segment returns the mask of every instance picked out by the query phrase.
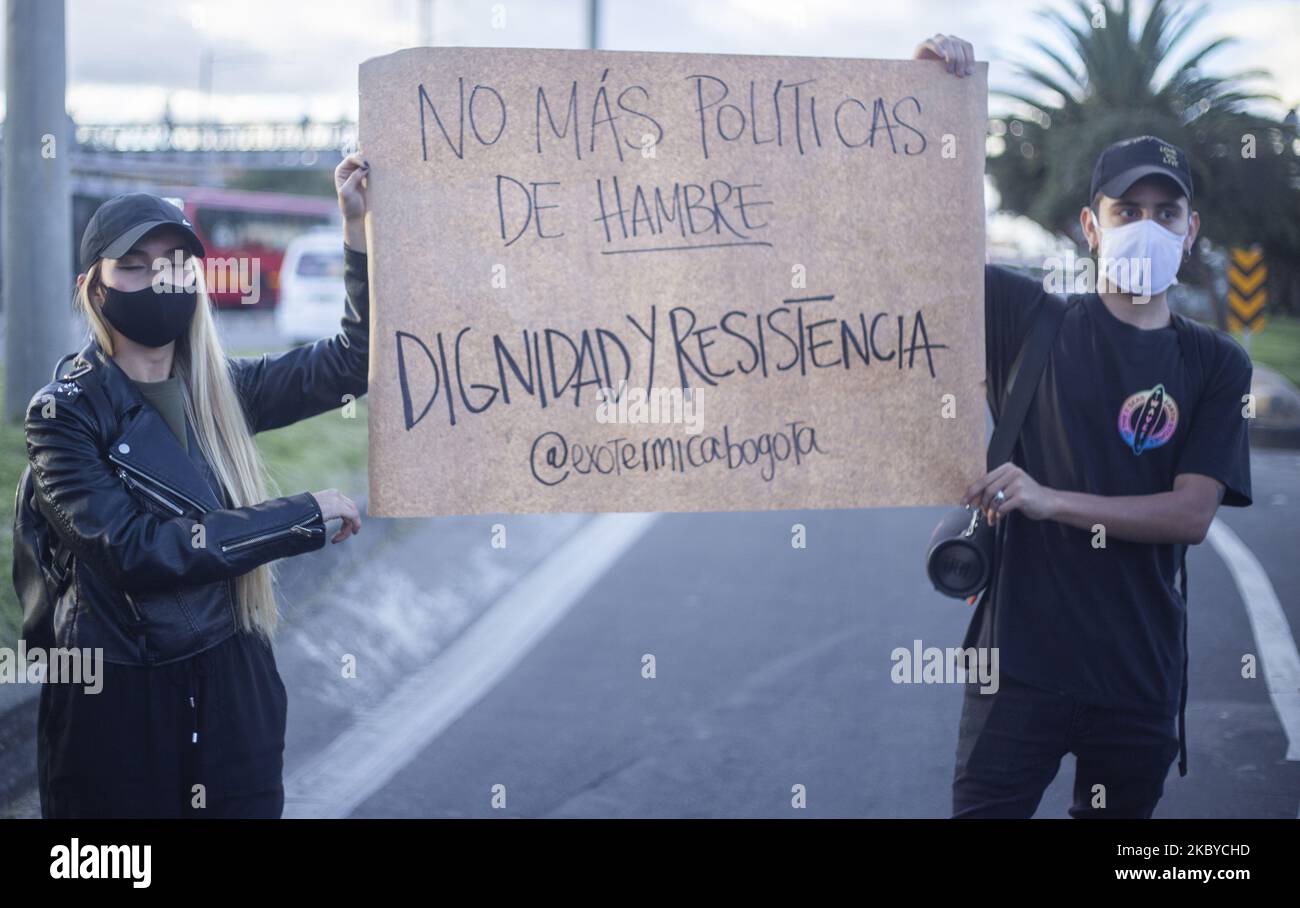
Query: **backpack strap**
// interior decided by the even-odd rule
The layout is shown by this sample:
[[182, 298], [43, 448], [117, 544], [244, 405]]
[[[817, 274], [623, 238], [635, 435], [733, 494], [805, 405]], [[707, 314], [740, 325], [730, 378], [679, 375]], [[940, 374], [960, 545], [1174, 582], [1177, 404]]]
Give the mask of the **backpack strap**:
[[1180, 591], [1184, 604], [1183, 641], [1184, 657], [1178, 720], [1179, 742], [1179, 771], [1180, 777], [1186, 776], [1188, 763], [1185, 714], [1189, 687], [1188, 681], [1189, 673], [1187, 582], [1186, 556], [1188, 547], [1182, 544], [1180, 558]]
[[[1001, 406], [987, 453], [986, 463], [989, 471], [1010, 460], [1063, 319], [1068, 304], [1049, 293], [1044, 295], [1043, 308], [1034, 320], [1010, 368]], [[997, 571], [993, 571], [979, 601], [971, 627], [979, 627], [976, 645], [967, 642], [962, 645], [993, 646], [993, 594]], [[995, 552], [1001, 548], [1001, 535], [1006, 525], [1002, 522], [996, 529], [994, 540]]]
[[1038, 313], [1010, 369], [1002, 405], [987, 452], [987, 463], [989, 471], [1010, 460], [1020, 433], [1031, 402], [1038, 386], [1065, 312], [1066, 304], [1052, 294], [1044, 294], [1043, 309]]
[[[1183, 315], [1171, 312], [1171, 319], [1177, 334], [1180, 350], [1188, 378], [1188, 387], [1191, 391], [1187, 414], [1189, 424], [1199, 403], [1205, 381], [1205, 377], [1195, 323]], [[1186, 707], [1189, 690], [1189, 664], [1190, 658], [1188, 630], [1189, 619], [1187, 561], [1188, 545], [1178, 545], [1179, 575], [1179, 591], [1184, 604], [1183, 641], [1184, 657], [1178, 720], [1179, 740], [1179, 777], [1186, 776], [1188, 763], [1186, 729]]]
[[1206, 382], [1206, 377], [1202, 359], [1202, 351], [1198, 338], [1199, 326], [1192, 320], [1178, 313], [1171, 313], [1173, 325], [1175, 329], [1188, 380], [1190, 404], [1186, 410], [1189, 421], [1199, 404]]

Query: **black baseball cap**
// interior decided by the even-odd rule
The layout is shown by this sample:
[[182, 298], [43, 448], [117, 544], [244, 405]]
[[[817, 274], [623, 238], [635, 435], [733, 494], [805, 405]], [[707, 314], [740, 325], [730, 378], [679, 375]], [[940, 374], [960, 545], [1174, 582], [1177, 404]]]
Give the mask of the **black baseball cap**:
[[99, 258], [119, 258], [131, 249], [136, 242], [151, 230], [164, 225], [174, 226], [185, 235], [187, 246], [194, 255], [203, 256], [205, 251], [192, 226], [180, 208], [165, 199], [148, 193], [137, 192], [118, 195], [102, 203], [90, 219], [83, 234], [80, 247], [80, 270], [84, 272]]
[[1117, 199], [1138, 180], [1151, 175], [1161, 175], [1170, 179], [1179, 187], [1190, 203], [1193, 196], [1193, 181], [1187, 153], [1177, 146], [1154, 136], [1146, 135], [1116, 142], [1104, 150], [1097, 160], [1092, 177], [1089, 204], [1096, 199], [1098, 193]]

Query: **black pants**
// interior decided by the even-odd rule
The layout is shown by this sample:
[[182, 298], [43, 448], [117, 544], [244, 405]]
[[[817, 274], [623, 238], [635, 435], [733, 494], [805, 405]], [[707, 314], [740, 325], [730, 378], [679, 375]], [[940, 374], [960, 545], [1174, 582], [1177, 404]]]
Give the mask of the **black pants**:
[[282, 777], [287, 697], [270, 645], [258, 635], [238, 633], [210, 650], [160, 668], [102, 664], [102, 690], [87, 694], [84, 685], [44, 684], [38, 712], [38, 774], [43, 817], [231, 817], [280, 818], [284, 800]]
[[1077, 756], [1071, 817], [1149, 818], [1163, 792], [1164, 781], [1179, 749], [1175, 715], [1156, 711], [1120, 710], [1084, 704], [1067, 696], [1019, 683], [1002, 674], [997, 692], [982, 695], [977, 684], [966, 684], [959, 734], [953, 789], [953, 817], [1031, 818], [1066, 752]]

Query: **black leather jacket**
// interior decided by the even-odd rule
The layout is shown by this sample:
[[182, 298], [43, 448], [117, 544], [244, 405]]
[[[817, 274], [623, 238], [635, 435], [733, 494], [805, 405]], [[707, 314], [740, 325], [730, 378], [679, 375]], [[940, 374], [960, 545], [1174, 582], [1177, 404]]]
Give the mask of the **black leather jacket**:
[[[24, 426], [37, 508], [74, 555], [72, 578], [51, 612], [52, 636], [58, 646], [102, 648], [105, 662], [151, 666], [187, 658], [229, 638], [237, 629], [235, 578], [267, 562], [324, 547], [327, 531], [315, 498], [308, 491], [234, 509], [201, 452], [191, 428], [188, 454], [163, 418], [93, 338], [29, 403]], [[334, 409], [367, 392], [369, 312], [366, 254], [345, 247], [346, 306], [341, 334], [280, 353], [228, 359], [231, 373], [252, 433], [273, 429]], [[82, 382], [93, 369], [113, 415], [112, 425], [101, 428]]]

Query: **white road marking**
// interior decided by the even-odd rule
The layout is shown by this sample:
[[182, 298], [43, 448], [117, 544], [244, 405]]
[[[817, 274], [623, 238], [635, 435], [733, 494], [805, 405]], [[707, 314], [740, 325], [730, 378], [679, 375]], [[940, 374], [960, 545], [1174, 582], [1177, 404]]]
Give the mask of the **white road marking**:
[[1224, 561], [1233, 577], [1246, 609], [1258, 650], [1269, 694], [1288, 740], [1287, 760], [1300, 760], [1300, 657], [1291, 628], [1274, 589], [1263, 567], [1251, 551], [1230, 528], [1219, 519], [1214, 519], [1206, 538]]
[[659, 514], [606, 514], [594, 518], [494, 604], [445, 651], [286, 779], [285, 818], [347, 818], [369, 796], [387, 784], [404, 766], [502, 679], [655, 521]]

